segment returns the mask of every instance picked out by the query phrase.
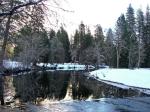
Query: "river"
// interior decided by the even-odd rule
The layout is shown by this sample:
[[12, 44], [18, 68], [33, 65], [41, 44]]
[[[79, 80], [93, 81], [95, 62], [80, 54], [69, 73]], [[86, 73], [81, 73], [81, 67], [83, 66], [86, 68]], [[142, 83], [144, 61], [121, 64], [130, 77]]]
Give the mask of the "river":
[[[73, 72], [75, 71], [67, 72], [57, 71], [49, 72], [45, 72], [35, 72], [23, 74], [15, 76], [13, 76], [13, 86], [15, 89], [15, 98], [19, 98], [22, 102], [33, 102], [31, 103], [26, 103], [26, 105], [28, 112], [149, 112], [150, 108], [150, 97], [148, 97], [144, 95], [138, 93], [138, 91], [129, 90], [125, 90], [99, 82], [97, 80], [87, 77], [84, 72]], [[40, 104], [37, 103], [45, 99], [48, 99], [50, 103]], [[37, 106], [34, 103], [38, 104]]]

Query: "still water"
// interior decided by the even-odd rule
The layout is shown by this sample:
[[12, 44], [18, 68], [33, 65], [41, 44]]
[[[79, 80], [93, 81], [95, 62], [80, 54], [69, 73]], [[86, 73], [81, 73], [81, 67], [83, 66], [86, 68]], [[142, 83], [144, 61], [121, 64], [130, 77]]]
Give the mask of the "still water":
[[32, 112], [149, 112], [150, 110], [150, 98], [148, 97], [144, 97], [141, 95], [139, 95], [137, 91], [127, 90], [125, 90], [105, 84], [97, 81], [84, 75], [84, 72], [64, 72], [56, 71], [54, 72], [38, 72], [28, 73], [26, 74], [13, 77], [13, 84], [15, 88], [16, 96], [16, 98], [18, 98], [25, 102], [29, 101], [36, 102], [37, 102], [37, 98], [55, 100], [55, 102], [49, 104], [41, 105], [35, 105], [31, 104], [27, 105], [28, 109]]

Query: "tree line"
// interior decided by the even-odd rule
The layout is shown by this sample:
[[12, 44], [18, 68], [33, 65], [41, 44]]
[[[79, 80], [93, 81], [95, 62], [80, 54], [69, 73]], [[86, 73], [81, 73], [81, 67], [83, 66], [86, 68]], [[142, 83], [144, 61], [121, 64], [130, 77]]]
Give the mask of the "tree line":
[[150, 67], [150, 11], [149, 6], [147, 6], [145, 14], [141, 9], [138, 9], [136, 13], [135, 12], [131, 4], [130, 4], [127, 10], [126, 14], [121, 14], [118, 18], [116, 22], [115, 27], [112, 31], [111, 27], [107, 32], [105, 36], [104, 36], [102, 28], [100, 25], [96, 25], [94, 35], [91, 35], [90, 29], [85, 25], [82, 22], [79, 26], [79, 28], [76, 32], [74, 36], [73, 49], [73, 57], [78, 61], [82, 63], [95, 63], [100, 64], [104, 63], [112, 67], [122, 68], [149, 67]]
[[[42, 6], [40, 5], [35, 5], [34, 8], [28, 7], [25, 10], [25, 12], [19, 13], [13, 15], [9, 24], [9, 31], [8, 36], [9, 38], [7, 42], [6, 48], [5, 59], [11, 58], [13, 60], [20, 61], [27, 65], [31, 63], [36, 64], [37, 62], [52, 63], [76, 62], [84, 64], [91, 64], [98, 65], [105, 64], [111, 67], [124, 68], [146, 67], [150, 67], [150, 10], [148, 5], [145, 13], [140, 9], [135, 12], [131, 4], [127, 9], [126, 14], [121, 14], [118, 18], [115, 25], [114, 29], [109, 28], [105, 35], [100, 24], [96, 25], [95, 28], [94, 34], [91, 33], [90, 28], [82, 22], [81, 23], [70, 40], [67, 32], [63, 26], [60, 27], [58, 31], [52, 29], [48, 31], [44, 26], [44, 21], [45, 19]], [[5, 28], [4, 26], [8, 23], [3, 19], [0, 26], [1, 38], [4, 34]], [[15, 28], [16, 24], [18, 27], [19, 23], [22, 26]], [[31, 12], [29, 13], [24, 13], [26, 12]], [[25, 15], [30, 14], [30, 16]]]

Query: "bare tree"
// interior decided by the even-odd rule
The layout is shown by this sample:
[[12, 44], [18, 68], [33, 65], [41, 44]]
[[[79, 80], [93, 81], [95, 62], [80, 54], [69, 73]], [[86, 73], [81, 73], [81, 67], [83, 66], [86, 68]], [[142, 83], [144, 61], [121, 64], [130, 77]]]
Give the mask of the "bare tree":
[[31, 63], [35, 64], [39, 59], [40, 61], [40, 57], [47, 53], [48, 52], [48, 48], [47, 45], [44, 45], [44, 39], [41, 38], [43, 38], [47, 39], [44, 37], [42, 37], [42, 34], [32, 32], [34, 33], [29, 36], [26, 35], [26, 37], [24, 34], [22, 38], [18, 39], [18, 45], [19, 43], [18, 48], [19, 46], [21, 50], [18, 55], [17, 59], [22, 62], [25, 64], [23, 65], [29, 65]]
[[3, 60], [5, 55], [6, 47], [8, 40], [10, 28], [10, 25], [12, 21], [10, 21], [14, 18], [13, 17], [16, 13], [20, 13], [20, 12], [24, 11], [27, 6], [33, 6], [43, 2], [44, 1], [46, 0], [39, 0], [35, 1], [37, 0], [18, 1], [18, 2], [14, 0], [7, 1], [3, 0], [5, 1], [1, 2], [1, 7], [4, 6], [2, 7], [8, 10], [1, 11], [0, 16], [1, 20], [3, 19], [1, 18], [6, 18], [6, 22], [4, 32], [2, 47], [2, 50], [0, 56], [0, 67], [3, 68]]
[[[43, 2], [44, 1], [46, 0], [23, 0], [25, 1], [19, 0], [21, 1], [17, 0], [19, 1], [13, 0], [4, 0], [0, 2], [0, 23], [2, 23], [2, 21], [6, 21], [4, 23], [5, 29], [4, 27], [4, 32], [2, 45], [2, 49], [0, 55], [0, 67], [2, 71], [3, 67], [3, 61], [6, 51], [6, 47], [8, 42], [10, 29], [11, 28], [10, 24], [11, 25], [15, 15], [18, 14], [22, 13], [28, 6], [33, 6], [38, 5], [38, 4]], [[2, 87], [0, 91], [2, 92], [2, 95], [0, 96], [1, 104], [4, 105], [3, 90], [4, 92], [3, 87], [3, 83], [1, 85]], [[2, 82], [3, 82], [3, 78], [2, 77]], [[2, 9], [4, 10], [1, 10]]]

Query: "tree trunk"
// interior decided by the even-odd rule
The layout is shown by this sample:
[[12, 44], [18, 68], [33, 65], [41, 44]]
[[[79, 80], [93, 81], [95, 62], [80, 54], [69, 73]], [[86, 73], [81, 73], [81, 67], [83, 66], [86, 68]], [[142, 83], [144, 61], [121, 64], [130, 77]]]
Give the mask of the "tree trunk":
[[[4, 67], [3, 66], [3, 62], [5, 54], [5, 52], [7, 44], [9, 34], [10, 24], [11, 16], [9, 16], [7, 21], [5, 30], [4, 34], [4, 38], [3, 42], [2, 49], [0, 56], [0, 67], [3, 72]], [[0, 89], [1, 92], [0, 97], [1, 105], [4, 105], [4, 98], [3, 94], [4, 90], [3, 85], [4, 87], [3, 83], [4, 85], [3, 75], [1, 79], [1, 85], [0, 83], [1, 89], [0, 87], [1, 91]]]
[[4, 105], [4, 97], [3, 93], [4, 89], [3, 82], [3, 76], [0, 76], [0, 97], [1, 105]]
[[137, 67], [140, 68], [141, 58], [141, 53], [140, 42], [140, 38], [139, 36], [138, 45], [138, 60]]
[[101, 55], [97, 44], [96, 45], [96, 50], [97, 62], [98, 67], [101, 63], [101, 58], [100, 60], [101, 56], [100, 58]]
[[7, 21], [5, 30], [4, 34], [4, 38], [2, 46], [2, 50], [0, 56], [0, 67], [3, 68], [3, 61], [5, 54], [5, 52], [7, 44], [9, 34], [10, 24], [11, 16], [9, 16]]
[[128, 59], [129, 57], [128, 62], [128, 68], [131, 68], [131, 48], [129, 48], [129, 54]]
[[120, 55], [119, 50], [120, 49], [116, 49], [117, 55], [117, 68], [119, 68]]

